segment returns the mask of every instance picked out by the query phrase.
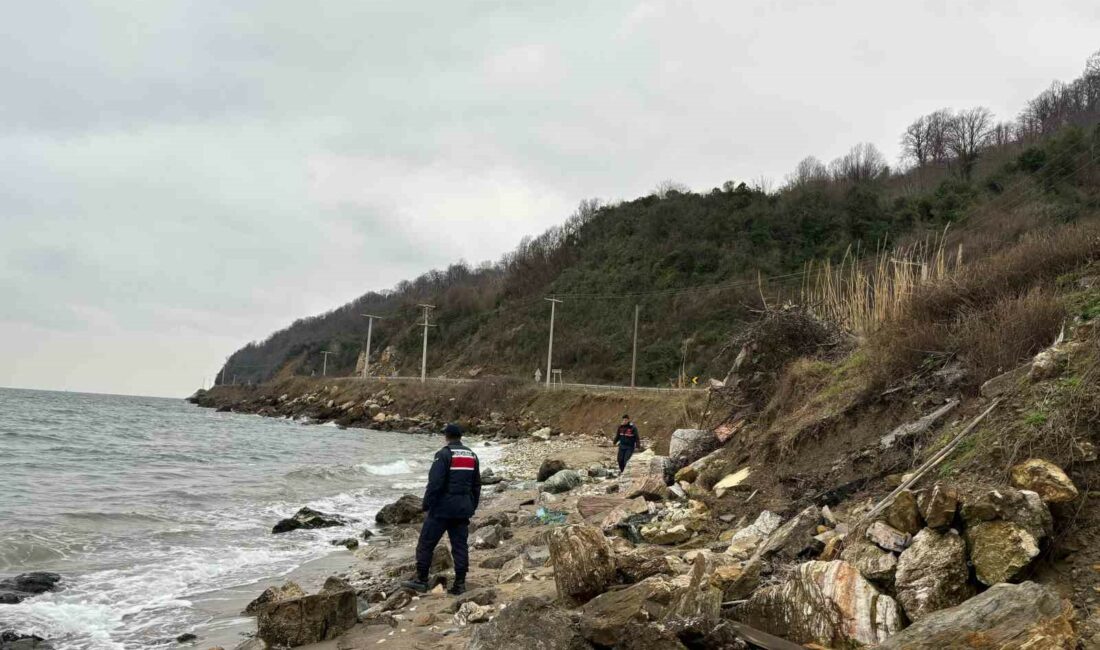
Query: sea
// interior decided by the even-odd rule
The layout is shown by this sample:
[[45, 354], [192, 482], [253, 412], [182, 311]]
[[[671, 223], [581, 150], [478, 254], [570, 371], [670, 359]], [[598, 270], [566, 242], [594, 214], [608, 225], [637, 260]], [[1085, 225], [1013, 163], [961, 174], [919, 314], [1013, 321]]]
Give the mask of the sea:
[[[237, 645], [256, 626], [240, 609], [266, 586], [297, 578], [307, 588], [354, 563], [353, 553], [330, 543], [373, 528], [376, 511], [404, 493], [421, 494], [432, 455], [441, 445], [439, 437], [339, 427], [202, 409], [179, 399], [0, 389], [0, 579], [35, 570], [60, 573], [62, 590], [0, 607], [0, 629], [35, 634], [51, 640], [57, 649], [172, 648], [181, 634], [198, 635], [197, 647]], [[304, 506], [357, 519], [353, 526], [272, 535], [271, 526]], [[499, 449], [468, 440], [488, 467]]]

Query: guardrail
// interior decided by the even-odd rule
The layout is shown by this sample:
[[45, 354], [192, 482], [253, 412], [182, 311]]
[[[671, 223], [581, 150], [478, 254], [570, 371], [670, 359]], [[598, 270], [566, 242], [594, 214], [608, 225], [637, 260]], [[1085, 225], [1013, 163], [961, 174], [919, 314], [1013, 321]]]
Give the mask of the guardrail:
[[[568, 389], [577, 389], [595, 391], [618, 392], [687, 393], [694, 393], [704, 391], [703, 387], [688, 388], [666, 387], [654, 387], [590, 384], [566, 382], [550, 384], [549, 390]], [[421, 383], [421, 378], [412, 376], [399, 376], [387, 377], [372, 376], [368, 377], [337, 377], [325, 378], [337, 381], [372, 381], [381, 383], [392, 382]], [[476, 383], [487, 380], [472, 378], [459, 378], [427, 377], [425, 383], [457, 384]], [[545, 387], [545, 384], [539, 383], [539, 387]]]

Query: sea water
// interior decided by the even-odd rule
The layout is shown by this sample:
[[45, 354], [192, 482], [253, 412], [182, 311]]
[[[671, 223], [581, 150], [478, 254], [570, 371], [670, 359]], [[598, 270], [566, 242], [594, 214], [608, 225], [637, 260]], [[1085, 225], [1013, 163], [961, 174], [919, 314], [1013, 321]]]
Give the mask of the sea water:
[[[359, 536], [381, 506], [406, 493], [420, 494], [439, 437], [301, 424], [295, 421], [217, 412], [172, 399], [0, 389], [0, 578], [31, 571], [51, 571], [63, 575], [62, 590], [34, 597], [15, 605], [0, 605], [0, 627], [52, 639], [56, 648], [171, 648], [180, 633], [197, 633], [203, 641], [219, 640], [214, 631], [249, 629], [252, 622], [239, 616], [239, 602], [228, 612], [209, 606], [212, 597], [274, 578], [293, 574], [306, 563], [352, 555], [329, 544], [332, 540]], [[272, 535], [271, 526], [304, 506], [357, 519], [353, 526]], [[487, 465], [495, 448], [474, 447]]]

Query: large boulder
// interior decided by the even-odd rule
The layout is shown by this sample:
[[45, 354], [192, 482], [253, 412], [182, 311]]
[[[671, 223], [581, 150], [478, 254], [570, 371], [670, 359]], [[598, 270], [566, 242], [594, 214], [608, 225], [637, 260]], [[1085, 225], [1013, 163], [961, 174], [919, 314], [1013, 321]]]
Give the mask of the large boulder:
[[879, 646], [880, 650], [968, 650], [994, 648], [1005, 650], [1070, 650], [1077, 647], [1073, 626], [1074, 612], [1072, 605], [1058, 596], [1052, 589], [1030, 582], [1019, 584], [999, 584], [955, 607], [934, 612], [911, 625], [905, 630], [887, 639]]
[[882, 520], [896, 530], [912, 535], [920, 531], [924, 526], [918, 507], [917, 499], [913, 492], [904, 489], [890, 503], [883, 512]]
[[1039, 542], [1052, 532], [1053, 520], [1049, 509], [1036, 492], [1009, 488], [1002, 488], [965, 497], [961, 511], [962, 516], [968, 527], [987, 521], [1003, 520], [1015, 523], [1029, 532]]
[[883, 550], [876, 545], [864, 540], [856, 540], [841, 552], [840, 558], [856, 567], [863, 577], [879, 586], [889, 589], [893, 587], [898, 562], [898, 558], [895, 554]]
[[675, 468], [682, 468], [714, 451], [719, 444], [712, 431], [699, 429], [677, 429], [672, 434], [669, 445], [669, 456]]
[[566, 492], [582, 484], [584, 479], [576, 470], [564, 469], [554, 474], [546, 480], [541, 487], [541, 491], [553, 494], [557, 494]]
[[607, 592], [592, 599], [581, 608], [580, 630], [588, 640], [603, 646], [614, 647], [621, 642], [623, 633], [631, 621], [643, 622], [661, 619], [680, 589], [669, 578], [662, 576], [654, 576], [626, 588]]
[[53, 650], [53, 645], [48, 641], [34, 634], [23, 634], [12, 631], [4, 631], [0, 633], [0, 650]]
[[947, 529], [953, 524], [958, 507], [959, 498], [957, 490], [937, 482], [931, 487], [919, 493], [918, 502], [919, 510], [927, 526], [941, 531]]
[[783, 523], [782, 516], [764, 509], [757, 517], [753, 523], [736, 531], [730, 538], [726, 553], [737, 559], [745, 560], [752, 556], [761, 543], [769, 538]]
[[970, 557], [977, 579], [987, 585], [1010, 581], [1021, 573], [1040, 552], [1038, 541], [1027, 529], [1011, 521], [998, 520], [978, 523], [968, 528], [966, 534]]
[[293, 647], [333, 639], [352, 627], [358, 622], [357, 596], [355, 590], [343, 580], [330, 578], [321, 591], [315, 594], [273, 602], [259, 608], [257, 621], [258, 637], [272, 646], [280, 645]]
[[385, 525], [396, 525], [412, 523], [423, 520], [424, 516], [422, 499], [412, 495], [404, 495], [395, 502], [385, 505], [376, 515], [375, 519], [378, 524]]
[[555, 474], [567, 468], [566, 464], [563, 460], [556, 458], [545, 458], [541, 464], [538, 470], [536, 479], [539, 483], [545, 481]]
[[651, 546], [641, 546], [615, 554], [614, 561], [617, 574], [621, 581], [627, 583], [636, 583], [657, 575], [676, 575], [683, 564], [678, 557], [667, 555], [665, 550]]
[[1078, 495], [1078, 490], [1072, 481], [1061, 468], [1043, 459], [1033, 458], [1011, 467], [1011, 474], [1012, 484], [1019, 489], [1032, 491], [1038, 494], [1045, 503], [1064, 503], [1075, 500]]
[[903, 619], [896, 602], [878, 590], [861, 576], [856, 568], [849, 563], [837, 560], [829, 562], [812, 561], [800, 565], [792, 578], [784, 583], [759, 589], [736, 612], [736, 619], [760, 630], [803, 644], [816, 643], [829, 647], [844, 647], [879, 644], [903, 628]]
[[616, 568], [610, 545], [600, 529], [583, 525], [569, 525], [552, 529], [548, 535], [548, 543], [558, 596], [564, 601], [574, 605], [582, 604], [605, 591], [615, 582]]
[[809, 555], [820, 550], [821, 543], [813, 538], [817, 533], [817, 527], [821, 524], [822, 518], [821, 510], [816, 505], [811, 505], [774, 531], [757, 551], [756, 555], [763, 559], [792, 560]]
[[466, 650], [590, 650], [591, 646], [578, 631], [575, 619], [571, 614], [555, 607], [544, 599], [527, 597], [511, 604], [490, 621], [477, 627]]
[[43, 593], [55, 591], [62, 577], [58, 574], [47, 572], [31, 572], [0, 580], [0, 604], [16, 604], [27, 598]]
[[274, 603], [294, 598], [302, 597], [308, 595], [296, 582], [288, 581], [280, 587], [270, 587], [264, 590], [262, 594], [248, 604], [243, 613], [250, 615], [255, 615], [263, 606]]
[[627, 463], [625, 468], [618, 480], [619, 491], [620, 495], [628, 499], [641, 496], [649, 500], [664, 500], [668, 494], [667, 486], [671, 477], [671, 462], [668, 457], [655, 455], [650, 449], [644, 452], [635, 453]]
[[897, 599], [910, 621], [917, 621], [936, 611], [959, 605], [974, 594], [974, 588], [969, 582], [969, 570], [967, 564], [966, 544], [954, 529], [942, 534], [932, 529], [924, 529], [915, 536], [911, 545], [898, 558], [895, 580]]

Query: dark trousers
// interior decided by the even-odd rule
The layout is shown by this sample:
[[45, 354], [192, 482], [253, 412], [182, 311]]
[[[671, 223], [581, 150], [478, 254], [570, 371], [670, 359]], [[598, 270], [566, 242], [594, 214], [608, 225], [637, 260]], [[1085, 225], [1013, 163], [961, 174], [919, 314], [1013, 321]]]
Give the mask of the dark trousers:
[[624, 469], [626, 464], [634, 452], [635, 448], [632, 446], [620, 446], [618, 450], [618, 455], [617, 457], [620, 474]]
[[424, 579], [428, 577], [434, 551], [445, 531], [448, 535], [451, 548], [451, 553], [454, 561], [456, 582], [464, 580], [469, 567], [468, 552], [468, 535], [469, 519], [449, 518], [440, 518], [434, 517], [429, 514], [426, 518], [422, 526], [416, 549], [417, 576]]

